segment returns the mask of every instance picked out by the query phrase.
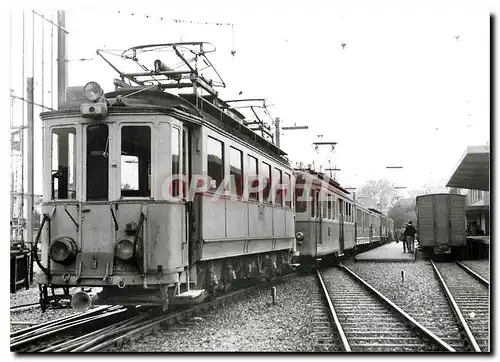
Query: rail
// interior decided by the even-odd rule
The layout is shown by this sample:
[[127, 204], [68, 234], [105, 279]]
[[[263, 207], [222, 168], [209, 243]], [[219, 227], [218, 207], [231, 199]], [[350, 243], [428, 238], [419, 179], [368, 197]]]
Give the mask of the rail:
[[[223, 295], [213, 300], [176, 312], [158, 315], [158, 311], [149, 309], [137, 315], [131, 315], [121, 306], [101, 306], [79, 314], [48, 322], [19, 331], [11, 333], [11, 351], [19, 351], [24, 347], [48, 337], [54, 338], [63, 332], [66, 337], [68, 332], [72, 327], [85, 326], [89, 323], [97, 322], [97, 329], [69, 340], [65, 339], [58, 340], [43, 348], [38, 349], [43, 352], [90, 352], [99, 351], [111, 346], [128, 341], [135, 335], [151, 330], [164, 323], [172, 324], [195, 314], [203, 310], [207, 310], [230, 299], [242, 296], [262, 286], [262, 284], [257, 284], [249, 287], [237, 290]], [[119, 316], [123, 313], [123, 318], [103, 327], [102, 322], [106, 317]], [[296, 273], [291, 273], [277, 278], [275, 281], [286, 280], [296, 275]]]
[[316, 269], [318, 280], [321, 286], [321, 289], [326, 300], [328, 304], [330, 313], [334, 321], [336, 329], [341, 339], [343, 347], [346, 352], [350, 352], [352, 351], [346, 336], [341, 325], [330, 297], [326, 287], [324, 283], [319, 269]]
[[477, 273], [475, 272], [464, 264], [458, 261], [455, 261], [458, 266], [459, 266], [465, 271], [472, 276], [478, 281], [482, 284], [487, 287], [489, 287], [489, 281], [488, 281]]
[[342, 264], [339, 264], [340, 268], [346, 271], [360, 283], [362, 284], [380, 299], [388, 305], [395, 311], [414, 326], [417, 329], [427, 336], [446, 350], [450, 352], [455, 352], [455, 349], [454, 349], [444, 341], [422, 325], [404, 311], [381, 293], [348, 268]]
[[480, 348], [471, 331], [456, 302], [447, 285], [436, 266], [434, 262], [430, 260], [431, 264], [439, 282], [443, 290], [458, 321], [465, 333], [467, 339], [473, 348], [474, 352], [481, 352]]

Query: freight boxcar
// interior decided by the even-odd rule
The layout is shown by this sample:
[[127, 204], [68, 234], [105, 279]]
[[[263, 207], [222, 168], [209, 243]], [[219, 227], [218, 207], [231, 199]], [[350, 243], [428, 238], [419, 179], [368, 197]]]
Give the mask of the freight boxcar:
[[445, 253], [446, 254], [462, 252], [466, 244], [465, 231], [466, 218], [465, 213], [465, 196], [453, 194], [430, 194], [418, 196], [416, 200], [417, 226], [419, 246], [424, 250], [431, 251], [435, 254]]

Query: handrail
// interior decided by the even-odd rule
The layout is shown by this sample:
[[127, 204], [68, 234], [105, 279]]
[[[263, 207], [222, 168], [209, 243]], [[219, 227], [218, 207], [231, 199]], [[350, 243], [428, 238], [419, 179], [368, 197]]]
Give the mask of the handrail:
[[35, 260], [39, 268], [43, 271], [45, 275], [49, 276], [49, 270], [41, 264], [41, 262], [39, 258], [38, 259], [37, 247], [39, 239], [45, 223], [50, 218], [45, 213], [36, 236], [34, 244], [32, 250], [32, 256]]

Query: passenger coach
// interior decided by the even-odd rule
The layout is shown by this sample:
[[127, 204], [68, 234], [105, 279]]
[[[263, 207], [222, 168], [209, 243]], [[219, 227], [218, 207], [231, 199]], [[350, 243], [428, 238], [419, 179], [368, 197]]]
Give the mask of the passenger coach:
[[295, 189], [296, 231], [297, 249], [299, 253], [298, 260], [300, 264], [313, 265], [318, 261], [334, 259], [342, 256], [348, 252], [371, 247], [378, 243], [388, 241], [393, 227], [392, 220], [386, 217], [376, 209], [367, 209], [355, 202], [348, 191], [341, 187], [339, 183], [322, 173], [309, 170], [295, 170], [296, 180]]

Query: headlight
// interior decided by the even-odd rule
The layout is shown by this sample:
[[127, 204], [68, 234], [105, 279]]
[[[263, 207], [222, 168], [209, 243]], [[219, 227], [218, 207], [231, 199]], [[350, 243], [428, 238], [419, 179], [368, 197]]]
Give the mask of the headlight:
[[296, 240], [300, 242], [302, 242], [304, 239], [304, 234], [301, 232], [297, 232], [295, 238], [296, 236]]
[[66, 265], [72, 263], [76, 255], [77, 249], [76, 244], [72, 238], [68, 237], [60, 237], [52, 242], [50, 249], [50, 256], [53, 261], [61, 264]]
[[117, 257], [122, 260], [126, 261], [130, 259], [134, 256], [134, 253], [133, 242], [127, 239], [121, 239], [116, 246], [116, 250], [115, 252]]
[[88, 82], [84, 87], [84, 95], [86, 99], [93, 102], [98, 100], [103, 94], [103, 90], [100, 85], [96, 82]]

